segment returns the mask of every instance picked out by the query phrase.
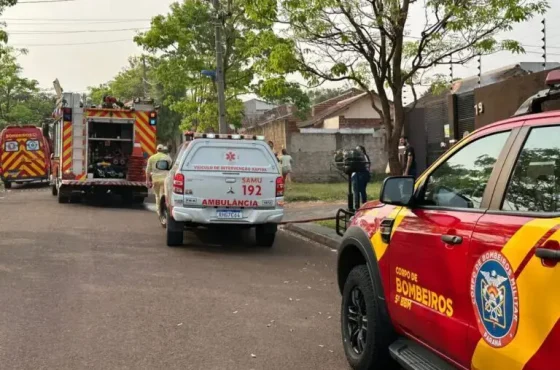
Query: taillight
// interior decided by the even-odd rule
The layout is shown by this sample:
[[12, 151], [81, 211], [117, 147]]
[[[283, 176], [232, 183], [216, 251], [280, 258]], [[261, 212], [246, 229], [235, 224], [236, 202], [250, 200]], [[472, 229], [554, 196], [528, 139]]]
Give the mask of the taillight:
[[276, 197], [283, 197], [284, 195], [284, 181], [282, 177], [277, 177], [276, 182]]
[[184, 194], [184, 192], [185, 178], [183, 174], [179, 173], [178, 173], [174, 175], [173, 184], [173, 193], [178, 194]]

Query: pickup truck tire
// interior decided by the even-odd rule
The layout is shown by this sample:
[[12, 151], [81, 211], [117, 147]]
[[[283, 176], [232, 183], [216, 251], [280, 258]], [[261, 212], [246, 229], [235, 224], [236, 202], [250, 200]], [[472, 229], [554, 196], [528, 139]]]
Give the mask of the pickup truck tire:
[[388, 330], [386, 321], [382, 321], [376, 293], [366, 265], [357, 265], [350, 273], [345, 283], [342, 296], [341, 319], [341, 330], [344, 350], [348, 361], [353, 370], [382, 370], [394, 368], [395, 364], [390, 358], [385, 337]]
[[270, 248], [274, 245], [275, 238], [277, 231], [277, 224], [266, 224], [264, 225], [257, 225], [255, 231], [256, 238], [256, 242], [257, 246], [262, 247]]
[[176, 222], [171, 216], [170, 212], [166, 212], [166, 232], [167, 246], [171, 247], [182, 246], [184, 238], [184, 227], [182, 227], [180, 223]]

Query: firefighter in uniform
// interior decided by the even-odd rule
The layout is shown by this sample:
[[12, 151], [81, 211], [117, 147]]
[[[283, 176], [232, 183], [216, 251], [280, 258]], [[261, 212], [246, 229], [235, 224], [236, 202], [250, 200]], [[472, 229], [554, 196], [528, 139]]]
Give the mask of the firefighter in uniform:
[[153, 189], [156, 201], [156, 206], [157, 214], [160, 215], [160, 199], [162, 190], [167, 171], [160, 170], [156, 168], [156, 163], [161, 160], [166, 160], [171, 167], [172, 160], [168, 153], [167, 149], [164, 145], [160, 144], [157, 147], [157, 153], [151, 156], [148, 160], [146, 170], [146, 178], [148, 187]]

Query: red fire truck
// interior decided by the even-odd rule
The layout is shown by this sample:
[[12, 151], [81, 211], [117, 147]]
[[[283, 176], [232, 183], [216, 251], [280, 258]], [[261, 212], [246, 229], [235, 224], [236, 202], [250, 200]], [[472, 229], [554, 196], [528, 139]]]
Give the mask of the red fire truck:
[[121, 196], [126, 203], [142, 203], [148, 194], [145, 176], [146, 159], [156, 152], [156, 137], [157, 115], [153, 101], [136, 99], [127, 108], [111, 97], [105, 97], [102, 107], [86, 106], [80, 94], [64, 92], [60, 94], [58, 104], [54, 114], [55, 119], [50, 131], [53, 139], [52, 170], [51, 183], [53, 196], [58, 196], [59, 203], [65, 203], [85, 195], [115, 194]]

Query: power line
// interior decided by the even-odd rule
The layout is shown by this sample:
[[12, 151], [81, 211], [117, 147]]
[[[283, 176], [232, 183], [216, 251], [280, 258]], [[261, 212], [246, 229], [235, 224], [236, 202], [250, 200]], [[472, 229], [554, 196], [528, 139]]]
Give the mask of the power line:
[[34, 1], [18, 1], [17, 5], [22, 4], [27, 4], [44, 3], [51, 3], [68, 2], [72, 2], [77, 0], [36, 0]]
[[7, 32], [11, 35], [16, 35], [39, 34], [61, 34], [84, 33], [98, 33], [111, 32], [134, 31], [140, 31], [149, 30], [149, 27], [145, 27], [143, 28], [137, 28], [115, 29], [88, 30], [44, 30], [36, 31], [38, 30], [32, 31], [15, 31], [13, 32], [9, 30]]
[[108, 21], [113, 22], [121, 22], [142, 21], [151, 21], [151, 19], [129, 18], [125, 18], [121, 19], [117, 18], [113, 19], [109, 18], [98, 19], [92, 18], [1, 18], [0, 21], [39, 21], [58, 22], [62, 22], [66, 21], [71, 22], [89, 22], [87, 21], [103, 22]]
[[85, 45], [104, 44], [111, 43], [126, 42], [130, 42], [134, 40], [130, 39], [111, 40], [95, 42], [91, 42], [69, 43], [65, 43], [43, 44], [25, 44], [27, 45], [19, 44], [15, 44], [17, 45], [10, 44], [10, 46], [21, 47], [35, 47], [56, 46], [70, 46]]

